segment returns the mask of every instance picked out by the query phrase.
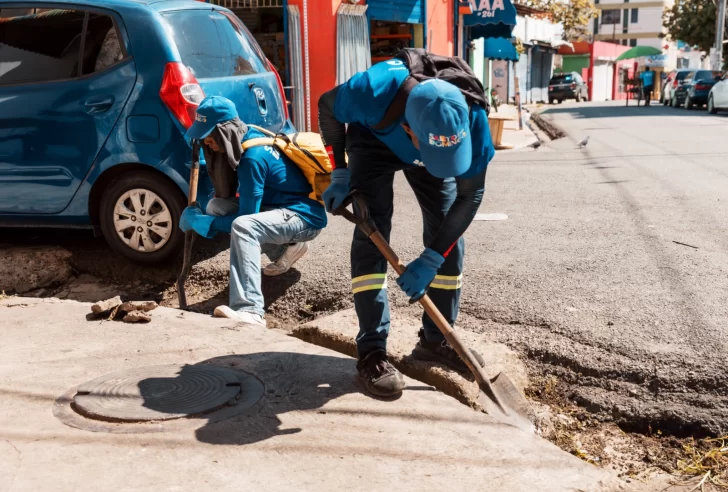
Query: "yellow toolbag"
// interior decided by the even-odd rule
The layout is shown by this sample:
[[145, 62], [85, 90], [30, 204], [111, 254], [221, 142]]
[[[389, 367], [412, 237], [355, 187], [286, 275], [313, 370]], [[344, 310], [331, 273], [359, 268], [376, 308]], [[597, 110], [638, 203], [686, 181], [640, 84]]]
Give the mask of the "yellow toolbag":
[[312, 188], [308, 197], [323, 204], [322, 194], [330, 184], [332, 167], [326, 150], [319, 134], [311, 132], [301, 132], [289, 134], [276, 134], [260, 127], [252, 125], [247, 126], [263, 133], [266, 137], [248, 139], [242, 143], [243, 151], [255, 146], [271, 146], [281, 151], [292, 160], [303, 173]]

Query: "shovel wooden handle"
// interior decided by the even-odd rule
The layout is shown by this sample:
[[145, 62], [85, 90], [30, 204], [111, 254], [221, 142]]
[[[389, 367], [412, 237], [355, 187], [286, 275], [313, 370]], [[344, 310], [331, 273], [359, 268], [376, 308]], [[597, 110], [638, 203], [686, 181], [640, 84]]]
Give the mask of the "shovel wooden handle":
[[[460, 338], [427, 294], [418, 299], [425, 311], [444, 335], [447, 341], [456, 351], [464, 361], [473, 374], [480, 387], [487, 395], [504, 413], [508, 413], [498, 398], [482, 368], [471, 351], [467, 349]], [[406, 268], [378, 230], [375, 230], [369, 237], [398, 275], [402, 275]]]
[[[183, 263], [182, 270], [177, 280], [178, 302], [181, 309], [188, 309], [185, 287], [185, 283], [191, 268], [191, 255], [196, 233], [192, 230], [185, 232], [185, 241], [183, 253]], [[196, 140], [193, 144], [193, 151], [188, 194], [188, 206], [192, 206], [196, 204], [197, 200], [197, 193], [199, 177], [199, 159], [200, 145]]]

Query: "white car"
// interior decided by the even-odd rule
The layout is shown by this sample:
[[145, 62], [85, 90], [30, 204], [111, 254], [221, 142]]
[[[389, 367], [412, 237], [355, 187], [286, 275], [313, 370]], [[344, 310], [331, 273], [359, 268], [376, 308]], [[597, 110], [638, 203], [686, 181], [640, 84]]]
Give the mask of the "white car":
[[719, 111], [724, 110], [728, 111], [728, 73], [726, 73], [721, 80], [714, 85], [710, 91], [707, 104], [708, 110], [711, 114], [715, 114]]

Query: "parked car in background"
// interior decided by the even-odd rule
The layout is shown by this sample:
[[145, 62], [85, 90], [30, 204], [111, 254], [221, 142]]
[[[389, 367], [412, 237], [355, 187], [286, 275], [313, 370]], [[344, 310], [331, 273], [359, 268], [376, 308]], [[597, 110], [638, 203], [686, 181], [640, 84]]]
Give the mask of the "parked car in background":
[[578, 102], [588, 100], [588, 90], [586, 84], [580, 74], [572, 71], [567, 73], [557, 74], [552, 77], [549, 82], [548, 92], [549, 103], [554, 104], [557, 100], [560, 104], [564, 99], [574, 99]]
[[671, 104], [674, 91], [682, 84], [687, 76], [692, 71], [687, 69], [680, 69], [671, 71], [664, 82], [662, 88], [660, 101], [665, 105]]
[[728, 72], [711, 88], [709, 95], [707, 105], [708, 111], [712, 114], [716, 114], [720, 111], [728, 111]]
[[708, 70], [698, 70], [688, 75], [685, 80], [684, 86], [686, 94], [685, 95], [684, 105], [686, 109], [691, 109], [696, 105], [701, 107], [707, 103], [710, 91], [715, 84], [720, 79], [721, 73]]
[[[0, 1], [0, 226], [92, 228], [103, 235], [113, 250], [143, 264], [163, 261], [176, 256], [185, 237], [178, 229], [179, 217], [187, 202], [191, 144], [183, 135], [194, 119], [197, 105], [207, 95], [221, 95], [233, 100], [242, 119], [278, 132], [289, 125], [281, 81], [248, 30], [231, 11], [207, 3], [175, 0], [22, 0], [15, 3]], [[203, 206], [212, 194], [212, 186], [202, 166], [198, 196]]]

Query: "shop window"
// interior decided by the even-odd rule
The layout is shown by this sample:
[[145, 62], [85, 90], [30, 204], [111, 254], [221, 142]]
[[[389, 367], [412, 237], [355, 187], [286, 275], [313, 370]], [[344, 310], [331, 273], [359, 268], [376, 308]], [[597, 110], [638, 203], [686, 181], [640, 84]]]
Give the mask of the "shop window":
[[[79, 75], [79, 58], [85, 13], [81, 11], [71, 10], [58, 10], [57, 15], [37, 17], [33, 14], [3, 18], [0, 31], [0, 85], [46, 82], [73, 78]], [[37, 32], [42, 32], [43, 36], [38, 36]], [[3, 10], [6, 14], [8, 9]]]
[[382, 61], [387, 60], [395, 56], [400, 49], [421, 46], [422, 28], [421, 24], [411, 24], [392, 22], [373, 20], [370, 27], [372, 64]]
[[602, 15], [601, 22], [602, 25], [610, 25], [619, 24], [621, 19], [621, 11], [617, 9], [612, 10], [606, 10], [602, 11]]
[[633, 24], [638, 23], [639, 15], [639, 9], [637, 8], [633, 8], [635, 9], [631, 9], [631, 17], [630, 22]]

